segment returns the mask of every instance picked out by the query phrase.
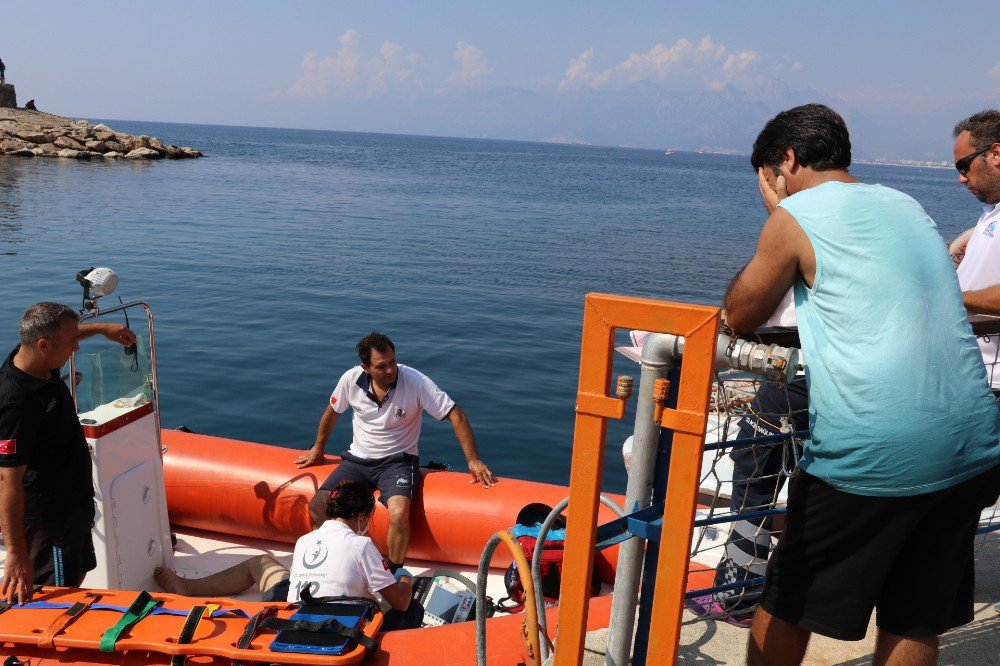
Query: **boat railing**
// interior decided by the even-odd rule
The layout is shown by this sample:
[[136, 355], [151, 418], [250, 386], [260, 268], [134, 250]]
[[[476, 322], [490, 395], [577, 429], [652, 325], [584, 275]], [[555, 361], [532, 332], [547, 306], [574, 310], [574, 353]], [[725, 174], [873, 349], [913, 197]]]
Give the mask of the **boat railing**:
[[714, 371], [719, 317], [719, 308], [589, 293], [585, 298], [565, 552], [560, 599], [560, 617], [556, 640], [555, 665], [565, 666], [582, 662], [591, 577], [597, 533], [597, 519], [608, 419], [623, 419], [626, 399], [609, 396], [616, 329], [636, 329], [675, 336], [684, 340], [684, 364], [663, 363], [655, 370], [669, 383], [656, 385], [666, 396], [666, 405], [658, 398], [656, 406], [643, 404], [653, 395], [653, 387], [641, 383], [637, 418], [652, 418], [671, 435], [660, 438], [659, 460], [669, 460], [669, 470], [657, 465], [651, 500], [671, 507], [662, 517], [661, 531], [673, 537], [661, 542], [649, 540], [643, 564], [646, 604], [640, 606], [640, 622], [648, 619], [648, 645], [636, 645], [636, 656], [650, 663], [673, 663], [676, 658], [694, 519], [698, 494], [698, 479]]

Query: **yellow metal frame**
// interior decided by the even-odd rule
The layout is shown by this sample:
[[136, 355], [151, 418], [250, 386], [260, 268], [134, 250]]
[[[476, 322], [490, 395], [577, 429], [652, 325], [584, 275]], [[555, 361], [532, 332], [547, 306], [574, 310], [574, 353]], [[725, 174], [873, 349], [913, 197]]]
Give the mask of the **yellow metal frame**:
[[607, 418], [623, 418], [625, 402], [608, 396], [611, 382], [615, 328], [628, 328], [684, 336], [685, 342], [676, 409], [664, 409], [659, 424], [674, 431], [662, 530], [646, 664], [668, 664], [676, 661], [697, 493], [714, 362], [720, 308], [591, 293], [585, 297], [585, 302], [565, 548], [555, 660], [556, 666], [580, 665], [583, 655], [605, 447]]

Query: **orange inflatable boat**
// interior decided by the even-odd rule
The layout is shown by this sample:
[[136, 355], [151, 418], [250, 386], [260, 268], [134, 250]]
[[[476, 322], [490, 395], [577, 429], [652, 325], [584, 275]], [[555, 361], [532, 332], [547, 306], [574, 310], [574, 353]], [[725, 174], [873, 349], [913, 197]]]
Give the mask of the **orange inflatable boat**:
[[[307, 664], [318, 663], [353, 663], [365, 656], [361, 648], [339, 658], [271, 653], [267, 647], [275, 632], [263, 632], [245, 650], [234, 647], [250, 618], [268, 604], [240, 599], [200, 599], [150, 592], [163, 608], [176, 613], [146, 617], [124, 632], [111, 653], [98, 650], [102, 635], [122, 615], [106, 606], [129, 607], [138, 591], [43, 589], [34, 599], [54, 607], [12, 608], [0, 615], [0, 653], [30, 659], [30, 663], [142, 664], [171, 663], [187, 654], [189, 663], [230, 664], [236, 661]], [[228, 543], [291, 543], [310, 530], [307, 503], [339, 459], [332, 458], [330, 464], [299, 470], [292, 462], [297, 452], [284, 448], [167, 430], [161, 432], [163, 448], [163, 477], [171, 526], [183, 543], [189, 534], [223, 535]], [[470, 483], [462, 473], [423, 470], [423, 486], [413, 510], [413, 535], [407, 559], [464, 571], [477, 567], [485, 544], [496, 532], [512, 527], [521, 508], [530, 501], [555, 505], [568, 495], [565, 487], [506, 478], [490, 490]], [[462, 623], [381, 634], [378, 647], [364, 662], [374, 664], [467, 664], [475, 662], [475, 622]], [[489, 663], [534, 663], [522, 633], [523, 614], [498, 614], [487, 621], [486, 647]], [[215, 615], [203, 618], [188, 643], [177, 642], [190, 609], [209, 604]], [[607, 627], [611, 606], [610, 595], [593, 599], [587, 629]], [[612, 582], [618, 547], [599, 552], [594, 565], [604, 582]], [[385, 508], [378, 503], [369, 534], [384, 553], [387, 522]], [[52, 631], [72, 603], [92, 604], [62, 629]], [[492, 562], [494, 576], [512, 561], [507, 549], [498, 549]], [[548, 633], [553, 636], [559, 615], [557, 607], [547, 610]], [[279, 603], [278, 617], [289, 617], [294, 607]], [[615, 519], [615, 514], [602, 506], [601, 522]], [[366, 632], [374, 635], [380, 622], [367, 625]], [[220, 554], [219, 570], [232, 562]], [[179, 553], [173, 563], [184, 563]]]

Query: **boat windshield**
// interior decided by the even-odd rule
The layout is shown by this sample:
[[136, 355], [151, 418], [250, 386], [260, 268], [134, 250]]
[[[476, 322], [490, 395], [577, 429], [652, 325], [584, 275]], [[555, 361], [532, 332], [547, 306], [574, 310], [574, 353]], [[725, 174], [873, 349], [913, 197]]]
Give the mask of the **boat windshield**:
[[[76, 353], [75, 358], [77, 409], [78, 413], [90, 412], [101, 406], [121, 402], [125, 403], [121, 407], [133, 407], [149, 401], [152, 396], [152, 381], [150, 352], [148, 338], [137, 336], [136, 353], [130, 354], [121, 345], [109, 344], [95, 353]], [[69, 364], [63, 368], [63, 380], [69, 381]]]

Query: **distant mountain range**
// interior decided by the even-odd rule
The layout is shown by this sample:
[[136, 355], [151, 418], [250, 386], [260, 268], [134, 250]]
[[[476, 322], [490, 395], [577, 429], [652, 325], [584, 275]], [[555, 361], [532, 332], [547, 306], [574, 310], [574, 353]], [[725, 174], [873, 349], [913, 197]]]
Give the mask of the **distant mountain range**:
[[714, 90], [678, 91], [643, 82], [620, 90], [588, 90], [547, 94], [512, 88], [445, 93], [410, 104], [413, 111], [398, 131], [503, 139], [546, 141], [648, 148], [750, 152], [754, 139], [764, 123], [778, 111], [807, 102], [824, 102], [843, 114], [852, 134], [853, 154], [856, 159], [917, 160], [952, 161], [951, 129], [957, 120], [992, 104], [988, 101], [947, 104], [927, 114], [871, 115], [850, 108], [845, 102], [810, 89], [793, 89], [776, 79], [751, 89], [727, 85]]

